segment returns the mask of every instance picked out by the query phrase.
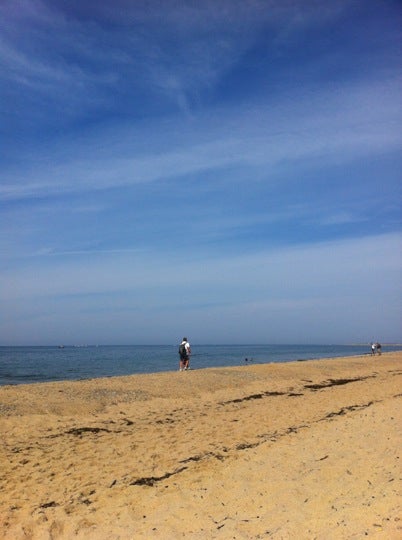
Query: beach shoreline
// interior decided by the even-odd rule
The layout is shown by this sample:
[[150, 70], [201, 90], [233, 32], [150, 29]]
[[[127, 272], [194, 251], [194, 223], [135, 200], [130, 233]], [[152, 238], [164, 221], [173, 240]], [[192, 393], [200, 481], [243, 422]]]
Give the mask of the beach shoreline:
[[[30, 384], [71, 380], [82, 380], [150, 373], [160, 373], [176, 371], [178, 364], [177, 346], [150, 346], [120, 346], [52, 347], [0, 347], [0, 385]], [[353, 356], [368, 356], [372, 349], [366, 345], [294, 345], [194, 345], [193, 350], [191, 368], [202, 369], [213, 367], [228, 367], [241, 366], [247, 363], [278, 363]], [[402, 347], [393, 346], [383, 346], [383, 352], [397, 352], [402, 350]]]
[[88, 539], [175, 538], [343, 538], [401, 538], [399, 494], [401, 423], [400, 403], [401, 395], [402, 351], [373, 357], [369, 355], [191, 370], [187, 372], [164, 372], [72, 381], [0, 386], [0, 409], [2, 446], [1, 463], [3, 474], [0, 499], [0, 537], [6, 540], [84, 538]]

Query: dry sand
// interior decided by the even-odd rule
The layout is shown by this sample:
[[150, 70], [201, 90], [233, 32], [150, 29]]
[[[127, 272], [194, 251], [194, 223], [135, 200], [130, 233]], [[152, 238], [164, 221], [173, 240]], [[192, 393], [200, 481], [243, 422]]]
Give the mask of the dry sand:
[[399, 499], [401, 432], [401, 352], [348, 358], [175, 372], [83, 381], [0, 387], [1, 454], [0, 537], [4, 539], [180, 539], [321, 539], [402, 538], [402, 525]]

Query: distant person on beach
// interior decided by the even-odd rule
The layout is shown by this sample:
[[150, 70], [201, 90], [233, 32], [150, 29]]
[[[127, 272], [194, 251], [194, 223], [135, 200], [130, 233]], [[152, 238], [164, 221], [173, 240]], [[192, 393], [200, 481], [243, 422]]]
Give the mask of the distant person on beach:
[[378, 355], [381, 355], [381, 344], [377, 342], [378, 343], [372, 343], [371, 348], [372, 353], [374, 356], [377, 352]]
[[179, 347], [179, 351], [180, 363], [179, 367], [180, 371], [188, 370], [189, 369], [189, 365], [191, 353], [191, 348], [189, 343], [187, 339], [187, 337], [183, 337], [183, 339]]

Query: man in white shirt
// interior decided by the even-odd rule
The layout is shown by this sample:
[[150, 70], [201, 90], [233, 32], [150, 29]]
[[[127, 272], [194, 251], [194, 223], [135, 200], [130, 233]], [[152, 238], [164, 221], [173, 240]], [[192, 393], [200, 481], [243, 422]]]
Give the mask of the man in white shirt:
[[189, 364], [191, 353], [191, 348], [189, 342], [187, 341], [187, 337], [183, 337], [183, 339], [181, 343], [179, 348], [180, 364], [180, 371], [188, 370], [189, 368]]

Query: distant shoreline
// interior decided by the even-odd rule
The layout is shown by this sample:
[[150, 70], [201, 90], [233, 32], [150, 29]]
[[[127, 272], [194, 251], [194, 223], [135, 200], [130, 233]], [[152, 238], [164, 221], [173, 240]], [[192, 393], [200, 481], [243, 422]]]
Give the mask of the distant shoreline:
[[[296, 358], [283, 361], [277, 361], [255, 362], [251, 360], [237, 364], [221, 366], [220, 365], [214, 366], [190, 367], [189, 372], [203, 372], [211, 370], [215, 370], [247, 369], [252, 367], [265, 366], [279, 366], [284, 365], [289, 366], [293, 364], [318, 362], [322, 363], [339, 360], [353, 360], [363, 358], [370, 358], [377, 361], [387, 356], [402, 353], [402, 351], [396, 350], [382, 352], [381, 355], [374, 355], [370, 352], [360, 354], [344, 356], [335, 356], [315, 358]], [[150, 371], [138, 373], [132, 373], [116, 375], [107, 375], [93, 376], [85, 378], [75, 378], [44, 381], [24, 382], [12, 384], [0, 384], [0, 390], [5, 387], [9, 387], [14, 388], [24, 386], [50, 385], [54, 384], [96, 382], [97, 381], [140, 377], [153, 376], [167, 376], [175, 373], [178, 369], [169, 369], [161, 371]]]
[[[44, 382], [76, 380], [82, 380], [148, 373], [173, 372], [178, 368], [177, 345], [159, 346], [141, 346], [57, 347], [0, 347], [0, 387], [6, 385], [33, 384]], [[204, 346], [194, 345], [190, 368], [200, 370], [210, 367], [227, 367], [254, 364], [304, 362], [308, 360], [354, 356], [371, 356], [371, 347], [354, 344], [338, 346], [324, 345], [307, 346], [301, 345], [267, 345], [242, 345], [230, 346], [226, 345]], [[402, 347], [383, 345], [382, 354], [399, 351]]]
[[[227, 347], [227, 346], [234, 347], [266, 347], [270, 346], [291, 347], [296, 347], [300, 346], [305, 347], [324, 347], [328, 346], [341, 347], [369, 347], [373, 341], [368, 342], [344, 343], [288, 343], [239, 343], [235, 344], [227, 343], [194, 343], [193, 346], [198, 347], [208, 346]], [[0, 348], [83, 348], [114, 347], [177, 347], [177, 344], [173, 343], [155, 343], [151, 344], [147, 343], [141, 343], [137, 344], [32, 344], [19, 345], [13, 344], [0, 344]], [[393, 343], [381, 342], [382, 346], [397, 347], [402, 347], [402, 343]]]

